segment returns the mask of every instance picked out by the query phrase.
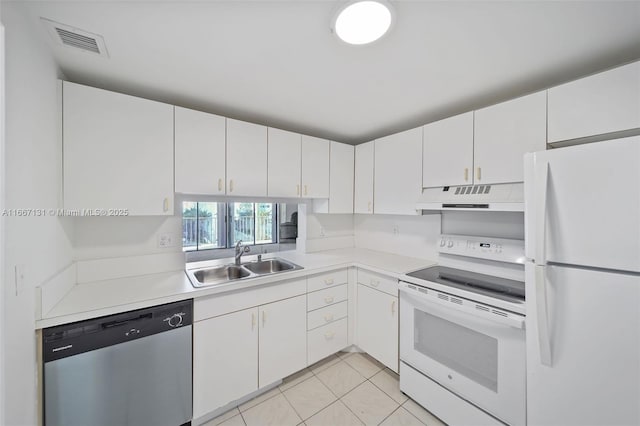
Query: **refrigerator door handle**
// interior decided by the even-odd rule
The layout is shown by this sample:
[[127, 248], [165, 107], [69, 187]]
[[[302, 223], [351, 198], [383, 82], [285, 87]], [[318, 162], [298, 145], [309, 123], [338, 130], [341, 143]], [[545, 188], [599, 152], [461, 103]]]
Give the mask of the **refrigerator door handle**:
[[535, 180], [536, 184], [535, 195], [535, 261], [538, 265], [546, 265], [546, 224], [547, 197], [549, 168], [549, 162], [544, 161], [537, 161], [535, 167]]
[[535, 300], [538, 335], [538, 343], [540, 359], [541, 364], [548, 366], [552, 366], [550, 337], [549, 330], [547, 297], [545, 271], [545, 267], [535, 265]]

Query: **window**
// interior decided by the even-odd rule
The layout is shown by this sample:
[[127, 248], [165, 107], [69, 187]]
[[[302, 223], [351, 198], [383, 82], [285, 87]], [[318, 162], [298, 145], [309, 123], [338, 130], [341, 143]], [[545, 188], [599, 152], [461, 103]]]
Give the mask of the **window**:
[[183, 250], [188, 251], [193, 251], [233, 247], [240, 240], [246, 245], [256, 245], [277, 243], [277, 204], [267, 203], [249, 203], [243, 202], [231, 203], [205, 202], [185, 202], [183, 204]]

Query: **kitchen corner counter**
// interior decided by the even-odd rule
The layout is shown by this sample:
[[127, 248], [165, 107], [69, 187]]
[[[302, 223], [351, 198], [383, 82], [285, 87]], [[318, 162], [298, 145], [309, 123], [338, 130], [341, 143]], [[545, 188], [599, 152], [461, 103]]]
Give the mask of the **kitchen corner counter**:
[[[36, 321], [36, 329], [44, 328], [152, 306], [182, 300], [241, 290], [245, 291], [257, 286], [298, 278], [329, 271], [341, 267], [355, 266], [397, 278], [402, 275], [413, 270], [434, 265], [433, 261], [402, 256], [365, 249], [350, 248], [323, 251], [314, 253], [299, 253], [295, 251], [282, 252], [265, 255], [264, 258], [279, 257], [301, 265], [304, 269], [236, 281], [226, 284], [209, 287], [193, 288], [184, 270], [135, 276], [77, 284], [51, 309]], [[220, 265], [231, 263], [229, 258], [190, 264], [195, 267]], [[256, 256], [247, 256], [248, 261]]]

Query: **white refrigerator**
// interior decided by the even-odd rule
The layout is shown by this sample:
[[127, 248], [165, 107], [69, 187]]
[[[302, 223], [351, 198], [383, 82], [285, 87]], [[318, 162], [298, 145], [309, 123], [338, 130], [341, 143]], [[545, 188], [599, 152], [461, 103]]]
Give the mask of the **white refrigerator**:
[[549, 425], [575, 426], [599, 425], [640, 425], [640, 136], [528, 154], [525, 158], [526, 319], [527, 368], [527, 422], [528, 426]]

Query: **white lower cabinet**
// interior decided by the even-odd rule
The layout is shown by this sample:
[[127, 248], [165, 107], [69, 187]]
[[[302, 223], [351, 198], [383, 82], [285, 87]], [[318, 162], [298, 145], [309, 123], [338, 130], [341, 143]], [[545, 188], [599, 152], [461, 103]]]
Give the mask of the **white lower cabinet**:
[[307, 309], [305, 294], [296, 297], [264, 305], [259, 307], [260, 324], [259, 335], [259, 375], [258, 384], [260, 388], [283, 378], [306, 367], [307, 356], [306, 337], [307, 330], [305, 318]]
[[258, 389], [258, 308], [256, 307], [193, 323], [193, 418], [195, 419], [211, 412]]
[[348, 318], [344, 318], [317, 328], [308, 332], [308, 364], [310, 365], [322, 359], [343, 349], [348, 346]]
[[362, 284], [357, 284], [357, 343], [358, 347], [397, 373], [398, 369], [398, 298], [374, 289]]
[[[261, 388], [304, 368], [307, 362], [306, 293], [270, 303], [259, 302], [258, 306], [194, 322], [193, 351], [193, 418], [198, 419], [232, 402], [242, 398]], [[195, 319], [206, 317], [205, 309], [216, 304], [211, 303], [214, 298], [195, 300]], [[259, 288], [253, 292], [247, 291], [246, 296], [247, 305], [261, 298]], [[307, 282], [302, 280], [291, 283], [304, 288]], [[229, 310], [235, 308], [229, 305]]]

